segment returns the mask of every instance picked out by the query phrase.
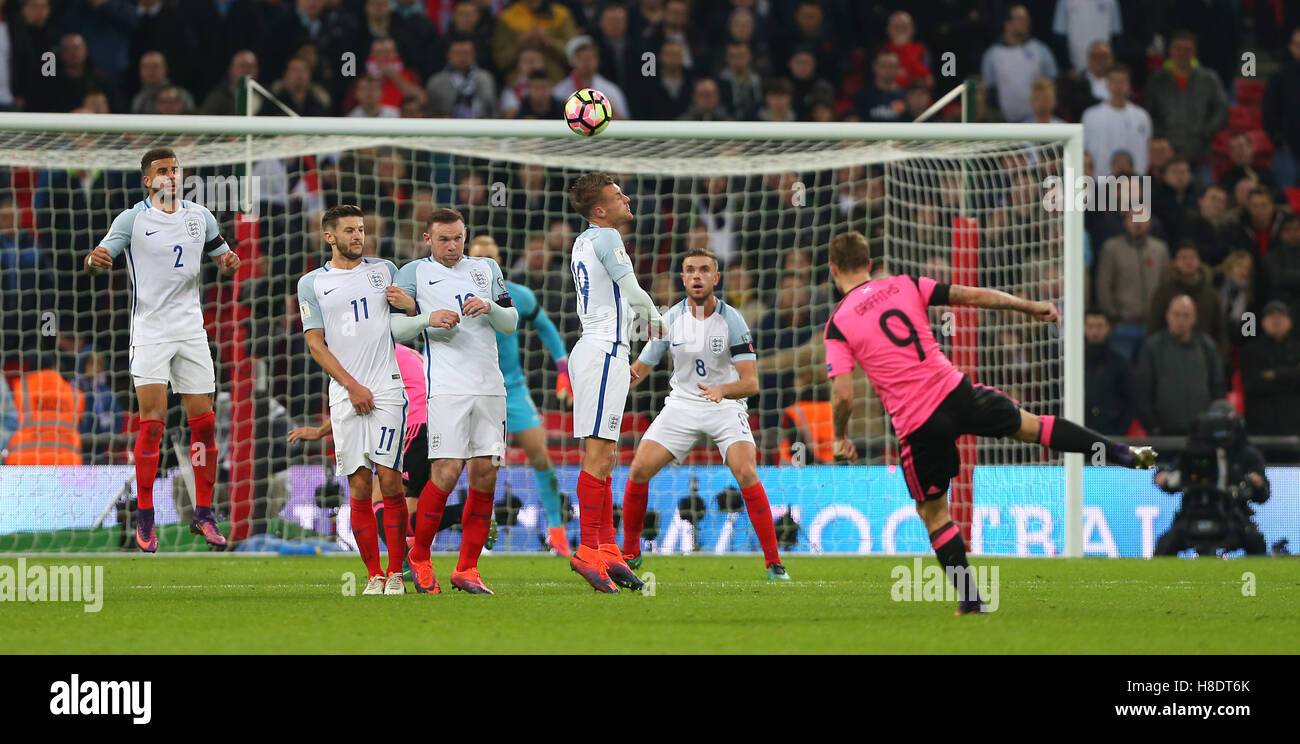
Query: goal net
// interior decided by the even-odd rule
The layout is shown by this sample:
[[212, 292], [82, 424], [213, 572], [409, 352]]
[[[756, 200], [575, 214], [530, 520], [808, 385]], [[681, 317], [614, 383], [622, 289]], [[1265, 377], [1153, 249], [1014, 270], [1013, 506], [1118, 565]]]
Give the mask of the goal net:
[[[301, 538], [326, 549], [351, 547], [344, 479], [335, 478], [330, 440], [289, 444], [288, 431], [325, 422], [327, 379], [305, 347], [295, 295], [298, 278], [329, 259], [320, 235], [320, 213], [331, 204], [354, 203], [366, 212], [367, 254], [402, 264], [429, 254], [421, 234], [434, 207], [451, 206], [465, 214], [470, 239], [488, 235], [498, 244], [505, 278], [530, 289], [569, 349], [579, 336], [567, 251], [584, 225], [567, 203], [566, 188], [583, 171], [615, 172], [636, 216], [624, 235], [639, 280], [661, 306], [681, 301], [680, 260], [687, 248], [705, 245], [720, 257], [723, 279], [717, 293], [748, 322], [760, 357], [760, 393], [748, 402], [764, 480], [785, 551], [928, 553], [929, 543], [904, 486], [893, 429], [860, 371], [855, 373], [858, 404], [850, 433], [864, 458], [854, 468], [832, 465], [827, 430], [830, 403], [821, 331], [839, 296], [827, 272], [827, 244], [836, 233], [855, 229], [868, 237], [879, 269], [1061, 301], [1066, 330], [1082, 328], [1081, 216], [1043, 207], [1044, 179], [1081, 169], [1077, 126], [699, 124], [618, 122], [598, 138], [577, 138], [560, 122], [0, 115], [0, 237], [7, 250], [3, 289], [3, 371], [15, 396], [33, 371], [55, 370], [69, 386], [79, 442], [42, 452], [47, 464], [0, 466], [0, 551], [90, 551], [130, 546], [136, 402], [128, 369], [131, 289], [124, 261], [93, 279], [81, 273], [82, 262], [119, 212], [144, 198], [139, 159], [150, 146], [174, 147], [184, 171], [183, 198], [209, 206], [244, 264], [234, 278], [221, 278], [211, 262], [202, 269], [201, 298], [217, 375], [217, 506], [226, 533], [246, 548], [276, 550]], [[1081, 474], [1030, 445], [962, 440], [964, 472], [953, 484], [953, 509], [977, 552], [996, 554], [1078, 554]], [[1081, 340], [1004, 313], [935, 309], [932, 322], [945, 353], [977, 382], [1002, 389], [1039, 413], [1082, 415]], [[651, 550], [669, 552], [758, 550], [734, 481], [712, 445], [701, 441], [686, 462], [667, 467], [651, 483], [646, 535]], [[557, 369], [533, 322], [520, 327], [521, 364], [566, 504], [571, 507], [581, 457], [568, 412], [556, 395]], [[161, 550], [206, 550], [188, 531], [193, 477], [184, 466], [190, 437], [178, 399], [172, 395], [155, 494]], [[512, 439], [497, 487], [498, 551], [540, 551], [547, 521], [538, 500], [533, 460]], [[613, 490], [619, 502], [635, 445], [662, 405], [670, 372], [668, 359], [629, 397]], [[434, 549], [454, 549], [460, 536], [454, 526], [439, 534]], [[29, 418], [30, 393], [14, 410]]]

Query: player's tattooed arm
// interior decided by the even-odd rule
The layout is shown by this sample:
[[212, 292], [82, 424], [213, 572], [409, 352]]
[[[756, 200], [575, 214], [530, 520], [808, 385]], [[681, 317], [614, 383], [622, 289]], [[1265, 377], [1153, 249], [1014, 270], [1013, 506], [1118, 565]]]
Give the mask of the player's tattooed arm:
[[855, 403], [855, 397], [851, 374], [841, 374], [832, 379], [832, 411], [834, 438], [833, 451], [835, 459], [843, 461], [855, 461], [857, 457], [856, 447], [848, 437], [848, 427]]
[[948, 292], [949, 304], [953, 306], [969, 306], [995, 310], [1010, 310], [1023, 313], [1035, 319], [1059, 324], [1059, 314], [1053, 303], [1028, 300], [999, 290], [979, 287], [970, 287], [959, 285], [951, 285]]

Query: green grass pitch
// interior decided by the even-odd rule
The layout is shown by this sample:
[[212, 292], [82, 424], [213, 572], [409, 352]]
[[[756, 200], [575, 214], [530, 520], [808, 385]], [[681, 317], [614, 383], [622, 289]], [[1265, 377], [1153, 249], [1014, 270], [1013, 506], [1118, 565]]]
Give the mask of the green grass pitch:
[[[104, 566], [102, 610], [87, 614], [80, 603], [6, 602], [0, 608], [0, 653], [1036, 653], [1296, 653], [1300, 636], [1300, 573], [1292, 559], [1154, 560], [976, 559], [975, 564], [999, 568], [999, 608], [988, 615], [955, 617], [950, 602], [898, 602], [891, 599], [892, 569], [912, 565], [913, 557], [787, 557], [793, 583], [767, 582], [760, 558], [749, 556], [648, 556], [640, 571], [655, 573], [655, 596], [596, 594], [569, 570], [566, 560], [547, 556], [484, 557], [480, 568], [495, 597], [470, 596], [451, 590], [447, 581], [455, 556], [434, 555], [445, 594], [365, 597], [344, 595], [344, 573], [363, 574], [357, 557], [178, 557], [142, 555], [122, 558], [74, 557], [27, 558], [27, 564]], [[1253, 574], [1253, 596], [1243, 596], [1244, 575]], [[0, 565], [16, 566], [17, 556], [5, 556]]]

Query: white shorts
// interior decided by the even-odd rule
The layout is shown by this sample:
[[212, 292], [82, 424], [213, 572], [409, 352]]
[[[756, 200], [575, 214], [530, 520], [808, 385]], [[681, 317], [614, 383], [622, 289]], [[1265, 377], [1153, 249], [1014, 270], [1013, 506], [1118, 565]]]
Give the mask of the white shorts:
[[427, 445], [428, 459], [466, 459], [483, 456], [503, 457], [506, 450], [506, 395], [497, 396], [477, 395], [433, 395], [428, 401]]
[[573, 391], [573, 406], [574, 436], [578, 438], [595, 437], [611, 440], [618, 440], [630, 383], [630, 368], [626, 346], [618, 346], [610, 342], [594, 342], [580, 339], [570, 352], [568, 369]]
[[206, 336], [202, 338], [130, 346], [129, 369], [135, 387], [153, 384], [171, 384], [172, 391], [178, 394], [209, 394], [215, 392], [215, 377], [212, 359]]
[[404, 389], [397, 388], [373, 393], [374, 409], [366, 415], [358, 415], [349, 399], [330, 405], [330, 415], [336, 460], [336, 475], [349, 476], [362, 468], [371, 469], [375, 466], [383, 466], [401, 472], [408, 403]]
[[641, 439], [656, 442], [669, 451], [679, 462], [685, 460], [701, 435], [715, 442], [724, 461], [730, 445], [741, 442], [755, 444], [749, 424], [749, 412], [744, 406], [728, 402], [716, 404], [690, 404], [675, 402], [669, 398]]

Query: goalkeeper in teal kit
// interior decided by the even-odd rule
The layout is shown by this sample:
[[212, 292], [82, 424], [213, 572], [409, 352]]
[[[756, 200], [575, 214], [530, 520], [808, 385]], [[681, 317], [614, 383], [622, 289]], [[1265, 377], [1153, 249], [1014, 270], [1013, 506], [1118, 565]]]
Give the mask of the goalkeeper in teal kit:
[[[499, 363], [507, 390], [507, 432], [515, 437], [524, 449], [530, 465], [534, 468], [538, 495], [543, 505], [548, 528], [546, 542], [559, 556], [569, 557], [570, 551], [565, 525], [569, 515], [563, 514], [557, 479], [547, 450], [546, 433], [542, 427], [539, 415], [527, 386], [521, 366], [518, 335], [505, 335], [497, 333]], [[567, 351], [558, 330], [539, 305], [532, 291], [520, 285], [507, 281], [507, 289], [519, 314], [520, 323], [531, 322], [557, 366], [559, 373], [556, 394], [562, 402], [571, 403], [572, 392], [567, 371]], [[469, 256], [490, 258], [500, 264], [499, 249], [494, 239], [488, 236], [477, 236], [471, 242], [468, 252]]]

